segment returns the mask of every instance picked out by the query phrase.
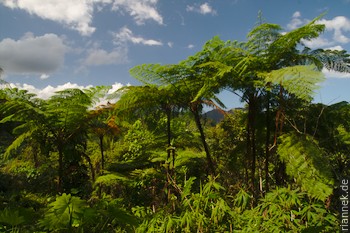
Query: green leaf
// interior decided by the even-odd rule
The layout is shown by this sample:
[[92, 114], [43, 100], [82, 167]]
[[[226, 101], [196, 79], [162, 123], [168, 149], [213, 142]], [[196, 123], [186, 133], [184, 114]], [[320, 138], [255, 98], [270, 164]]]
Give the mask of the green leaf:
[[286, 171], [288, 175], [295, 178], [296, 182], [312, 197], [325, 201], [328, 196], [332, 194], [334, 181], [333, 181], [331, 169], [329, 164], [325, 163], [325, 153], [320, 149], [315, 141], [309, 136], [301, 136], [293, 134], [287, 134], [280, 137], [281, 143], [278, 148], [278, 153], [280, 156], [282, 161], [286, 163]]
[[0, 223], [2, 223], [6, 225], [15, 226], [17, 226], [24, 223], [25, 221], [24, 217], [20, 215], [18, 210], [14, 210], [6, 208], [5, 209], [0, 211]]
[[315, 65], [311, 65], [305, 66], [301, 65], [299, 66], [294, 66], [282, 68], [278, 70], [271, 71], [270, 73], [266, 74], [261, 73], [260, 75], [265, 77], [266, 83], [272, 83], [276, 85], [280, 85], [291, 94], [293, 94], [297, 97], [301, 99], [310, 101], [311, 100], [315, 90], [319, 88], [318, 84], [325, 80], [324, 74], [316, 69]]
[[69, 229], [72, 227], [77, 227], [82, 225], [85, 212], [89, 209], [85, 201], [79, 198], [80, 197], [75, 197], [70, 194], [63, 193], [62, 195], [57, 197], [53, 203], [49, 204], [49, 208], [44, 217], [40, 222], [40, 223], [46, 230]]

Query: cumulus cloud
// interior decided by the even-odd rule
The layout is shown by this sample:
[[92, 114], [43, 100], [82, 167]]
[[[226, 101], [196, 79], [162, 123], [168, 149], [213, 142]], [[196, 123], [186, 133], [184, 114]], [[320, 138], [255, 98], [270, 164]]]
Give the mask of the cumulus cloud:
[[215, 15], [216, 13], [216, 12], [207, 2], [200, 5], [197, 4], [193, 5], [187, 5], [186, 10], [189, 12], [194, 12], [199, 13], [204, 15], [207, 14]]
[[74, 88], [83, 89], [92, 87], [92, 85], [84, 86], [69, 82], [62, 85], [59, 85], [55, 87], [49, 85], [41, 89], [29, 84], [23, 84], [15, 83], [17, 84], [10, 83], [10, 86], [14, 88], [15, 87], [19, 89], [27, 90], [30, 93], [36, 94], [38, 98], [44, 99], [48, 99], [55, 94], [55, 92], [64, 90], [70, 88]]
[[293, 15], [290, 23], [287, 24], [287, 29], [292, 30], [293, 30], [299, 27], [308, 22], [308, 20], [304, 19], [301, 18], [301, 13], [298, 11], [296, 11]]
[[157, 22], [158, 24], [162, 25], [163, 23], [163, 19], [162, 17], [157, 10], [156, 7], [158, 0], [114, 0], [112, 10], [119, 11], [126, 11], [129, 15], [133, 17], [137, 24], [140, 25], [144, 24], [146, 20], [153, 20]]
[[322, 71], [322, 72], [325, 76], [327, 78], [350, 78], [350, 73], [345, 73], [337, 72], [329, 70], [328, 70], [324, 68]]
[[120, 31], [114, 34], [115, 38], [114, 42], [118, 45], [121, 46], [121, 45], [125, 45], [125, 43], [130, 42], [134, 44], [141, 44], [151, 46], [160, 46], [164, 44], [160, 41], [155, 40], [151, 39], [146, 39], [140, 36], [135, 36], [131, 30], [125, 26], [119, 30]]
[[127, 48], [123, 47], [118, 47], [109, 52], [107, 51], [99, 48], [93, 49], [88, 50], [87, 55], [88, 56], [84, 59], [83, 64], [89, 66], [109, 65], [116, 64], [122, 64], [127, 62], [128, 61], [127, 54]]
[[303, 44], [308, 47], [312, 49], [323, 48], [328, 47], [334, 45], [334, 42], [322, 36], [319, 37], [311, 40], [302, 40]]
[[100, 12], [105, 5], [110, 5], [112, 10], [122, 12], [126, 12], [131, 16], [132, 16], [138, 25], [144, 24], [146, 20], [151, 20], [155, 21], [159, 24], [163, 25], [163, 19], [156, 7], [158, 0], [47, 0], [43, 1], [33, 0], [4, 0], [0, 1], [3, 5], [12, 9], [19, 9], [46, 20], [51, 20], [62, 24], [72, 29], [77, 31], [84, 36], [88, 36], [95, 32], [96, 28], [92, 26], [92, 24], [94, 13], [94, 6]]
[[[310, 40], [304, 40], [303, 43], [307, 46], [311, 48], [326, 48], [340, 46], [339, 44], [345, 44], [350, 43], [350, 35], [345, 35], [350, 32], [350, 20], [343, 16], [337, 16], [330, 20], [324, 19], [319, 20], [317, 23], [326, 25], [325, 26], [326, 33], [317, 38]], [[295, 29], [309, 22], [309, 19], [304, 19], [299, 11], [297, 11], [293, 14], [291, 22], [287, 25], [287, 29], [291, 30]]]
[[[9, 87], [15, 88], [15, 87], [19, 89], [26, 90], [30, 93], [36, 94], [37, 97], [46, 100], [53, 96], [56, 92], [72, 88], [83, 89], [87, 89], [93, 87], [92, 85], [86, 85], [86, 86], [75, 84], [77, 83], [71, 83], [69, 82], [61, 85], [53, 86], [49, 85], [41, 89], [29, 84], [21, 84], [17, 83], [15, 84], [11, 83], [6, 85], [0, 85], [0, 88]], [[109, 100], [107, 97], [108, 95], [113, 93], [124, 86], [123, 84], [119, 83], [115, 82], [117, 83], [112, 84], [110, 89], [108, 91], [106, 96], [99, 99], [95, 105], [96, 106], [100, 105], [107, 104], [108, 101], [113, 102], [117, 101], [117, 99], [115, 99]]]
[[341, 51], [345, 49], [341, 46], [339, 45], [338, 45], [336, 46], [335, 46], [327, 48], [325, 49], [332, 50], [336, 50]]
[[0, 41], [0, 63], [5, 72], [17, 74], [38, 74], [45, 78], [49, 74], [57, 70], [63, 65], [65, 53], [66, 53], [68, 48], [64, 43], [63, 39], [54, 34], [47, 34], [35, 37], [32, 33], [27, 33], [24, 37], [18, 40], [7, 38]]
[[99, 2], [101, 1], [81, 0], [52, 0], [48, 1], [26, 0], [5, 0], [1, 2], [6, 6], [13, 9], [18, 9], [23, 10], [27, 12], [32, 15], [35, 15], [43, 19], [47, 19], [61, 23], [77, 31], [81, 34], [85, 36], [91, 35], [96, 29], [90, 25], [92, 21], [93, 13], [93, 2]]
[[49, 78], [50, 76], [47, 74], [42, 74], [40, 77], [40, 79], [44, 80]]
[[349, 32], [350, 32], [350, 20], [347, 18], [343, 16], [338, 16], [330, 20], [322, 19], [318, 22], [321, 24], [323, 24], [326, 26], [326, 30], [329, 31], [333, 32], [333, 40], [336, 42], [344, 44], [350, 42], [350, 38], [347, 36], [343, 34]]

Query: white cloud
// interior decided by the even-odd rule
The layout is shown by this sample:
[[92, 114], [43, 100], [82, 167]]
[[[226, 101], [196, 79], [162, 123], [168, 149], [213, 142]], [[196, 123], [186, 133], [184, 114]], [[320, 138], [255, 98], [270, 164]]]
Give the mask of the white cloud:
[[298, 11], [294, 12], [294, 13], [292, 17], [295, 18], [301, 17], [301, 13]]
[[21, 84], [17, 83], [15, 84], [11, 83], [10, 86], [12, 87], [16, 87], [20, 89], [26, 90], [30, 93], [32, 93], [38, 95], [36, 96], [42, 99], [48, 99], [55, 94], [55, 92], [64, 90], [70, 88], [74, 88], [83, 89], [92, 87], [92, 85], [85, 86], [81, 86], [77, 84], [68, 82], [62, 85], [57, 85], [59, 86], [54, 87], [50, 85], [47, 86], [42, 89], [36, 88], [35, 86], [27, 84]]
[[338, 46], [328, 47], [330, 48], [326, 48], [324, 49], [332, 50], [336, 50], [341, 51], [345, 49], [341, 46], [337, 45]]
[[157, 22], [158, 24], [162, 25], [163, 23], [163, 19], [162, 17], [157, 10], [156, 7], [158, 0], [114, 0], [112, 10], [121, 11], [126, 11], [129, 15], [133, 17], [137, 24], [140, 25], [144, 24], [146, 20], [153, 20]]
[[189, 49], [191, 49], [195, 47], [193, 44], [190, 44], [186, 47]]
[[65, 54], [68, 48], [64, 43], [63, 39], [54, 34], [46, 34], [42, 36], [35, 37], [31, 33], [27, 33], [25, 36], [17, 41], [9, 38], [3, 39], [0, 43], [0, 64], [6, 73], [25, 74], [37, 74], [41, 75], [45, 74], [49, 74], [57, 70], [63, 65]]
[[315, 49], [327, 47], [334, 45], [334, 42], [327, 39], [321, 36], [320, 37], [310, 40], [302, 40], [303, 44], [308, 47], [312, 49]]
[[40, 77], [40, 79], [45, 80], [43, 79], [48, 79], [50, 76], [47, 74], [42, 74]]
[[88, 36], [94, 33], [96, 29], [95, 27], [91, 26], [94, 14], [94, 8], [100, 11], [107, 5], [111, 5], [111, 10], [122, 12], [126, 12], [134, 18], [135, 22], [139, 25], [143, 24], [148, 20], [152, 20], [161, 25], [163, 24], [163, 19], [156, 7], [158, 0], [41, 0], [0, 0], [0, 4], [1, 4], [12, 9], [19, 9], [46, 20], [51, 20], [62, 24], [74, 30], [78, 31], [81, 35]]
[[205, 14], [209, 14], [216, 15], [216, 12], [207, 2], [200, 5], [197, 4], [193, 5], [187, 5], [186, 10], [186, 11], [190, 12], [194, 12], [199, 13], [205, 15]]
[[344, 35], [344, 33], [349, 32], [350, 32], [350, 20], [347, 18], [343, 16], [338, 16], [330, 20], [321, 19], [319, 22], [320, 24], [324, 24], [326, 26], [326, 30], [329, 31], [333, 32], [333, 40], [336, 42], [344, 44], [350, 42], [350, 38]]
[[[75, 83], [71, 83], [69, 82], [62, 85], [59, 85], [54, 87], [50, 85], [47, 86], [41, 89], [29, 84], [21, 84], [17, 83], [15, 84], [11, 83], [6, 85], [0, 85], [0, 88], [10, 87], [15, 88], [26, 90], [30, 93], [36, 94], [37, 97], [46, 100], [53, 96], [56, 92], [71, 88], [83, 89], [87, 89], [93, 87], [92, 85], [82, 86], [84, 85], [79, 85]], [[108, 101], [112, 102], [116, 102], [117, 100], [118, 99], [114, 99], [110, 100], [106, 97], [124, 86], [123, 84], [119, 83], [115, 82], [117, 83], [112, 84], [110, 89], [108, 90], [107, 95], [107, 96], [100, 98], [95, 105], [96, 106], [104, 104], [105, 105]]]
[[115, 82], [117, 83], [112, 84], [111, 88], [107, 93], [107, 94], [111, 94], [118, 90], [124, 86], [123, 84], [119, 83]]
[[350, 78], [350, 73], [344, 73], [332, 71], [328, 70], [324, 68], [322, 71], [326, 77], [327, 78]]
[[[303, 43], [307, 46], [311, 48], [322, 48], [340, 46], [339, 44], [345, 44], [350, 43], [350, 34], [348, 37], [345, 33], [350, 33], [350, 20], [343, 16], [337, 16], [332, 19], [328, 20], [326, 19], [322, 19], [317, 22], [320, 24], [324, 24], [327, 33], [319, 35], [320, 37], [310, 40], [303, 40]], [[301, 14], [298, 10], [293, 14], [291, 22], [287, 25], [287, 29], [291, 30], [295, 29], [309, 22], [311, 20], [302, 18]]]
[[160, 46], [164, 44], [160, 41], [155, 40], [151, 39], [146, 39], [140, 36], [135, 36], [132, 31], [125, 26], [119, 30], [120, 31], [114, 34], [115, 38], [115, 43], [120, 46], [126, 46], [124, 45], [128, 42], [130, 42], [134, 44], [141, 44], [151, 46]]
[[173, 47], [174, 43], [172, 42], [168, 42], [167, 44], [171, 49]]
[[[112, 84], [110, 89], [108, 91], [106, 95], [106, 96], [103, 97], [99, 99], [99, 100], [95, 105], [95, 106], [106, 105], [108, 104], [106, 103], [114, 103], [118, 101], [119, 97], [117, 96], [114, 97], [116, 98], [109, 98], [108, 96], [112, 94], [112, 97], [114, 92], [115, 92], [124, 86], [123, 84], [119, 83], [115, 82], [117, 83]], [[129, 85], [128, 83], [127, 86]]]
[[122, 64], [127, 62], [128, 61], [127, 56], [127, 49], [124, 47], [118, 47], [109, 52], [107, 51], [99, 48], [93, 49], [88, 50], [87, 55], [87, 56], [83, 62], [84, 65], [91, 66], [107, 65], [118, 64]]
[[35, 15], [43, 19], [47, 19], [61, 23], [77, 31], [81, 34], [87, 36], [92, 34], [96, 29], [90, 25], [92, 21], [93, 13], [93, 3], [102, 1], [80, 0], [47, 0], [43, 1], [33, 0], [5, 0], [1, 3], [9, 8], [16, 9], [20, 9], [25, 11], [32, 15]]
[[291, 22], [287, 24], [287, 29], [292, 30], [293, 30], [308, 22], [308, 20], [304, 19], [301, 18], [301, 13], [298, 11], [297, 11], [293, 14]]

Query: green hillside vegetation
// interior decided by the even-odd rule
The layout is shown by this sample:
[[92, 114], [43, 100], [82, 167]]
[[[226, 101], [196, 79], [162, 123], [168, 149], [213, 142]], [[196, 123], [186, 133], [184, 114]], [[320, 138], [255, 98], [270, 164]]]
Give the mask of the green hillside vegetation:
[[[314, 92], [325, 78], [321, 71], [324, 68], [341, 72], [350, 72], [349, 57], [346, 51], [340, 51], [306, 48], [302, 41], [317, 38], [326, 28], [315, 19], [306, 25], [284, 34], [279, 25], [260, 22], [248, 33], [246, 41], [224, 41], [216, 36], [206, 42], [201, 51], [176, 64], [142, 64], [131, 69], [130, 74], [144, 85], [125, 87], [109, 95], [109, 86], [103, 86], [86, 89], [66, 89], [45, 100], [25, 91], [4, 86], [0, 91], [0, 232], [190, 232], [337, 232], [339, 228], [339, 185], [341, 177], [350, 177], [350, 103], [344, 102], [328, 105], [312, 103]], [[226, 114], [224, 105], [216, 95], [225, 89], [239, 96], [245, 107]], [[203, 108], [211, 108], [222, 115], [219, 121], [213, 123], [203, 114]], [[96, 106], [102, 98], [108, 98], [108, 104]]]

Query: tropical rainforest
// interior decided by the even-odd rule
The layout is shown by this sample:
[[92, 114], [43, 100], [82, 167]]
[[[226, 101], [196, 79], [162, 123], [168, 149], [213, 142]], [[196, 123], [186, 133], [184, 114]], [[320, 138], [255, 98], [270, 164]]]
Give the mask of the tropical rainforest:
[[[223, 40], [216, 36], [206, 42], [200, 51], [176, 64], [143, 64], [132, 68], [129, 73], [143, 85], [127, 86], [112, 93], [107, 85], [85, 89], [68, 89], [57, 92], [48, 99], [41, 99], [27, 91], [11, 87], [3, 79], [0, 98], [0, 232], [215, 232], [337, 232], [341, 223], [339, 208], [340, 196], [339, 181], [345, 177], [350, 177], [350, 105], [346, 101], [327, 105], [313, 102], [313, 95], [324, 79], [322, 69], [350, 72], [349, 56], [346, 51], [310, 49], [303, 42], [317, 38], [326, 29], [316, 19], [290, 32], [284, 32], [280, 26], [260, 20], [248, 34], [246, 41]], [[228, 110], [217, 96], [223, 90], [231, 92], [239, 97], [245, 107]], [[224, 118], [217, 122], [204, 113], [204, 109], [213, 109]], [[107, 104], [99, 104], [102, 99], [108, 99]]]

